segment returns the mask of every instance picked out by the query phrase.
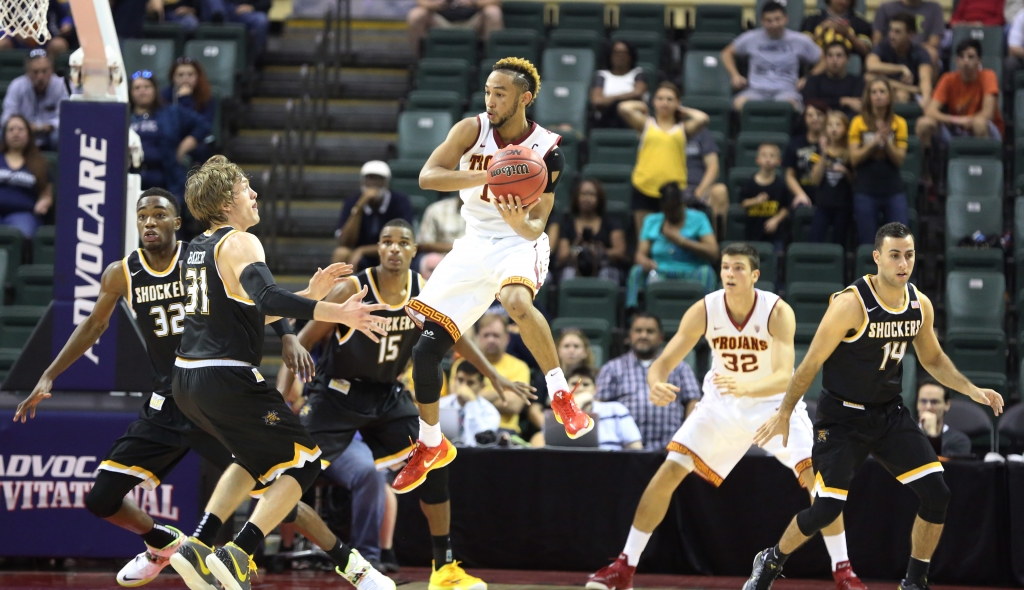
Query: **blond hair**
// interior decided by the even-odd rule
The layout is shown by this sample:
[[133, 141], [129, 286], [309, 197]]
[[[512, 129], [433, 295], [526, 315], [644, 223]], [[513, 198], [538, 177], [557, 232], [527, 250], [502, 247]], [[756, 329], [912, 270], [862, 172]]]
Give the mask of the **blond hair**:
[[234, 199], [234, 184], [246, 177], [241, 168], [223, 156], [217, 155], [212, 157], [200, 167], [191, 172], [186, 182], [185, 197], [186, 204], [195, 219], [208, 226], [227, 222], [223, 209], [232, 204]]
[[532, 92], [532, 98], [528, 106], [534, 102], [538, 96], [541, 85], [540, 77], [536, 68], [530, 61], [523, 58], [513, 57], [506, 57], [496, 62], [491, 71], [503, 71], [512, 77], [515, 85], [520, 91], [520, 93], [527, 91]]

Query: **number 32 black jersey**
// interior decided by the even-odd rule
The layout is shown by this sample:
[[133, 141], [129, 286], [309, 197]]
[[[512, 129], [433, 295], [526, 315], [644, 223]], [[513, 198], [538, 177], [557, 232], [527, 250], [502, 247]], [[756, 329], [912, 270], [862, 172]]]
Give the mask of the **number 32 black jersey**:
[[832, 297], [851, 290], [857, 297], [865, 314], [865, 320], [857, 331], [849, 333], [825, 362], [823, 366], [823, 386], [825, 390], [848, 402], [870, 405], [884, 404], [901, 395], [902, 389], [903, 360], [908, 346], [918, 334], [923, 321], [923, 312], [916, 287], [909, 283], [905, 288], [902, 307], [898, 309], [888, 308], [876, 294], [867, 275]]

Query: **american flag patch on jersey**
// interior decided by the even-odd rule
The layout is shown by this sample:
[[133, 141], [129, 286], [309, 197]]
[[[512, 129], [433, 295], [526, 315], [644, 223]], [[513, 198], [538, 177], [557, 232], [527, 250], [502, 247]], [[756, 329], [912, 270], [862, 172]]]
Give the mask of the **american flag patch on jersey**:
[[911, 307], [915, 309], [919, 309], [920, 307], [920, 302], [918, 301], [911, 301]]

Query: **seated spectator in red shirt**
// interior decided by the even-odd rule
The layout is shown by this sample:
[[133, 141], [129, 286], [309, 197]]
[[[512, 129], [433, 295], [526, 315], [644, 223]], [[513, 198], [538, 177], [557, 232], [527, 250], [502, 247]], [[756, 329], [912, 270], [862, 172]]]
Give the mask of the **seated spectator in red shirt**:
[[991, 137], [1001, 141], [1003, 132], [1003, 121], [998, 106], [999, 85], [995, 72], [981, 67], [981, 43], [974, 39], [965, 39], [956, 48], [957, 71], [944, 74], [940, 79], [930, 103], [923, 116], [916, 121], [916, 133], [921, 140], [922, 146], [928, 146], [937, 130], [939, 140], [946, 144], [952, 136]]
[[950, 26], [962, 25], [977, 26], [1004, 26], [1006, 22], [1004, 11], [1004, 0], [959, 0], [956, 4], [950, 20]]

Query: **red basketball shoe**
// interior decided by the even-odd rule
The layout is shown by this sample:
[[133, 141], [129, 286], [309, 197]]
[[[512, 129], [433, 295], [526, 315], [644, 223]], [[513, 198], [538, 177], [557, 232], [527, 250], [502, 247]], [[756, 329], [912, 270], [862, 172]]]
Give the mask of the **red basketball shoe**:
[[836, 585], [837, 590], [868, 590], [862, 582], [855, 574], [849, 560], [838, 563], [833, 575]]
[[589, 589], [598, 590], [632, 590], [633, 586], [633, 576], [635, 572], [635, 566], [629, 566], [626, 555], [623, 553], [614, 561], [610, 565], [603, 568], [591, 575], [585, 587]]
[[595, 424], [593, 419], [576, 405], [573, 396], [576, 386], [574, 386], [572, 391], [560, 390], [552, 397], [551, 406], [556, 420], [565, 427], [566, 434], [571, 439], [579, 438], [592, 430]]
[[395, 479], [392, 488], [396, 494], [406, 493], [416, 488], [424, 482], [429, 471], [435, 470], [446, 466], [454, 460], [457, 453], [456, 449], [446, 437], [442, 436], [442, 443], [435, 447], [428, 447], [421, 441], [417, 441], [413, 451], [407, 461], [405, 466]]

